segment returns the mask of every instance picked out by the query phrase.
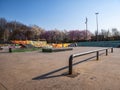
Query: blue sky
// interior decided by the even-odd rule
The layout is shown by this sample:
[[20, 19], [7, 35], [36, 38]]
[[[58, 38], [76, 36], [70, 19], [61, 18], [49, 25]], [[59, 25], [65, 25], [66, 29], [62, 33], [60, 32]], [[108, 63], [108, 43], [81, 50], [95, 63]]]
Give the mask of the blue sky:
[[95, 12], [99, 12], [98, 16], [99, 30], [100, 31], [101, 29], [105, 29], [118, 28], [116, 29], [120, 30], [120, 0], [0, 0], [0, 17], [4, 17], [5, 18], [9, 21], [14, 20], [18, 21], [27, 25], [31, 25], [35, 24], [47, 30], [57, 29], [62, 30], [66, 29], [67, 30], [77, 30], [75, 29], [84, 30], [85, 28], [85, 19], [87, 16], [88, 20], [88, 29], [92, 32], [94, 32], [96, 29], [96, 19]]

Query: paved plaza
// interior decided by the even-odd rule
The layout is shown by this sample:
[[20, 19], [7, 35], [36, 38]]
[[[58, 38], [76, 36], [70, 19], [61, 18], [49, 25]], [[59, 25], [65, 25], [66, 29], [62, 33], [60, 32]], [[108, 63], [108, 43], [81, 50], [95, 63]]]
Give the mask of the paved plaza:
[[[65, 51], [49, 53], [43, 53], [39, 51], [26, 52], [12, 53], [8, 53], [7, 51], [1, 50], [0, 53], [0, 90], [120, 90], [120, 49], [118, 48], [114, 48], [114, 52], [112, 53], [108, 53], [107, 57], [104, 53], [97, 62], [96, 58], [92, 58], [90, 57], [94, 57], [96, 55], [95, 53], [75, 58], [74, 63], [80, 62], [79, 64], [74, 65], [73, 68], [73, 77], [70, 77], [67, 75], [68, 71], [68, 60], [70, 55], [75, 53], [82, 52], [99, 49], [103, 47], [76, 47], [72, 49], [74, 50], [69, 51]], [[91, 59], [87, 61], [83, 62], [81, 62], [80, 61], [88, 59], [88, 58], [91, 58]], [[75, 77], [74, 74], [78, 74]]]

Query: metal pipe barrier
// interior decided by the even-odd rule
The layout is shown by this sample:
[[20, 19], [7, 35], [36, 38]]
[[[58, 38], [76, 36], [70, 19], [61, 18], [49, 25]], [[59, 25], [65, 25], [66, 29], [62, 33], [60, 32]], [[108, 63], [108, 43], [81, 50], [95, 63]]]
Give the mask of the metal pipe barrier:
[[111, 49], [111, 53], [113, 53], [113, 48], [102, 48], [104, 49], [100, 49], [86, 52], [74, 54], [70, 55], [69, 60], [69, 75], [73, 74], [72, 73], [72, 68], [73, 58], [85, 55], [93, 53], [96, 53], [96, 60], [99, 60], [99, 53], [100, 51], [104, 51], [105, 49], [106, 53], [106, 57], [108, 54], [108, 49]]

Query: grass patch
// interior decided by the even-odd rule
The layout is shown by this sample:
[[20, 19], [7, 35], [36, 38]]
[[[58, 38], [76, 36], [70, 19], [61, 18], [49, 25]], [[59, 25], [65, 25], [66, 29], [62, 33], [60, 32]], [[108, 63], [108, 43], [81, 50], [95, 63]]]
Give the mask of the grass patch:
[[12, 52], [27, 52], [32, 51], [43, 50], [40, 48], [19, 48], [17, 49], [12, 49]]

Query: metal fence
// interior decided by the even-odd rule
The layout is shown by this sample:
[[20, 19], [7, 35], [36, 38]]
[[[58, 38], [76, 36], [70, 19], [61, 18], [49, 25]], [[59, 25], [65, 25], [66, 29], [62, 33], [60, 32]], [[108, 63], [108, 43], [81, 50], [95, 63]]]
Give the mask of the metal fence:
[[104, 49], [100, 49], [86, 52], [74, 54], [70, 55], [69, 60], [69, 75], [72, 74], [72, 70], [73, 66], [72, 64], [73, 62], [73, 58], [74, 58], [85, 55], [93, 53], [96, 53], [96, 60], [99, 60], [99, 54], [100, 56], [99, 52], [101, 51], [105, 51], [107, 57], [108, 53], [108, 49], [111, 49], [111, 53], [113, 53], [113, 48], [102, 48]]

